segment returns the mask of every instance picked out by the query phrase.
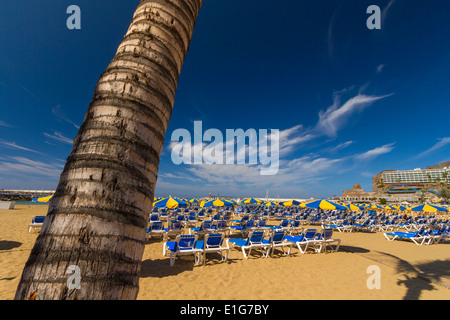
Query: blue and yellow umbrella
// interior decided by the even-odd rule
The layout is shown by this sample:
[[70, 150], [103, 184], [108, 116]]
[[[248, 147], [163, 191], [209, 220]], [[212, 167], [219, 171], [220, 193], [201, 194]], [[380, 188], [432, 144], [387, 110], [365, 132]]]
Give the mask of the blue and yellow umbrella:
[[300, 205], [302, 203], [296, 200], [291, 200], [289, 201], [283, 202], [283, 205], [286, 206]]
[[48, 202], [52, 199], [53, 195], [48, 196], [35, 198], [32, 199], [33, 202]]
[[242, 203], [249, 204], [259, 204], [263, 202], [264, 201], [257, 199], [253, 198], [249, 198], [244, 200], [243, 199]]
[[165, 207], [168, 208], [187, 207], [187, 203], [186, 202], [176, 198], [170, 197], [155, 201], [154, 203], [154, 207], [161, 208]]
[[219, 199], [214, 199], [216, 200], [203, 201], [200, 203], [200, 207], [212, 207], [210, 206], [224, 207], [222, 206], [230, 207], [234, 206], [234, 203], [231, 201]]
[[359, 206], [352, 204], [348, 204], [344, 206], [350, 210], [355, 211], [359, 211], [363, 209]]
[[433, 212], [437, 212], [437, 211], [441, 212], [448, 211], [445, 208], [432, 205], [428, 204], [421, 204], [423, 205], [419, 205], [411, 207], [409, 210], [414, 211]]
[[311, 202], [305, 203], [305, 207], [310, 208], [328, 210], [347, 210], [347, 207], [343, 206], [333, 202], [322, 199], [320, 200], [313, 201]]

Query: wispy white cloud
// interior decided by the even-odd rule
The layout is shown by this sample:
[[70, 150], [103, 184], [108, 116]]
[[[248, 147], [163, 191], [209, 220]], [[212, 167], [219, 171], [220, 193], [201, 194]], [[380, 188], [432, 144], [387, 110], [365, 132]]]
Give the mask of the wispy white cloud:
[[54, 132], [53, 134], [45, 133], [42, 134], [47, 137], [58, 141], [64, 143], [69, 144], [73, 144], [73, 139], [66, 137], [60, 133], [58, 132]]
[[39, 161], [34, 160], [23, 157], [11, 157], [8, 159], [2, 159], [0, 162], [0, 173], [4, 174], [15, 175], [28, 175], [30, 174], [50, 177], [55, 177], [59, 176], [63, 168], [63, 164], [53, 163], [46, 163]]
[[349, 117], [355, 113], [363, 110], [372, 104], [376, 101], [383, 99], [392, 95], [392, 94], [381, 96], [371, 96], [363, 94], [359, 94], [349, 99], [343, 104], [341, 104], [341, 94], [335, 94], [334, 99], [334, 103], [325, 111], [320, 111], [319, 116], [319, 120], [316, 126], [316, 130], [321, 133], [330, 137], [336, 137], [339, 130], [343, 128], [348, 121]]
[[394, 148], [395, 141], [394, 143], [390, 143], [373, 149], [357, 155], [356, 154], [355, 159], [362, 160], [370, 160], [381, 155], [391, 152]]
[[[333, 105], [318, 114], [318, 121], [309, 128], [299, 124], [279, 131], [278, 139], [280, 160], [278, 173], [271, 175], [261, 175], [261, 164], [250, 163], [248, 158], [258, 152], [258, 148], [249, 149], [247, 144], [239, 148], [236, 140], [227, 140], [225, 132], [222, 136], [223, 140], [216, 145], [222, 152], [223, 157], [227, 157], [227, 150], [233, 149], [235, 158], [246, 154], [246, 164], [239, 164], [235, 161], [231, 164], [217, 164], [193, 164], [189, 164], [185, 162], [174, 169], [159, 176], [163, 179], [158, 181], [158, 187], [163, 189], [171, 186], [178, 190], [190, 190], [194, 184], [195, 189], [207, 193], [216, 191], [239, 194], [244, 190], [259, 190], [267, 188], [281, 192], [288, 191], [294, 193], [313, 185], [318, 185], [322, 181], [336, 175], [341, 174], [359, 165], [354, 159], [363, 160], [369, 160], [393, 150], [393, 144], [388, 144], [360, 154], [347, 155], [346, 157], [329, 157], [311, 153], [302, 155], [301, 148], [315, 142], [323, 143], [319, 138], [330, 138], [334, 140], [340, 130], [344, 129], [350, 118], [357, 113], [362, 111], [377, 101], [385, 98], [391, 95], [378, 96], [365, 94], [368, 84], [355, 93], [356, 86], [348, 87], [334, 93]], [[181, 150], [186, 151], [188, 159], [194, 160], [194, 156], [206, 158], [198, 153], [203, 151], [209, 142], [194, 146], [191, 140], [192, 134], [186, 134], [186, 140], [171, 142], [168, 147], [169, 151], [179, 154]], [[352, 145], [355, 141], [346, 141], [321, 151], [335, 153]], [[345, 94], [347, 100], [342, 99]], [[206, 154], [207, 160], [210, 155]]]
[[395, 4], [396, 0], [390, 0], [388, 4], [383, 9], [381, 13], [381, 19], [382, 27], [387, 17], [390, 10], [394, 4]]
[[328, 148], [329, 152], [333, 153], [346, 148], [353, 144], [355, 142], [353, 141], [347, 141], [342, 143], [341, 143], [329, 149]]
[[18, 145], [14, 142], [10, 142], [2, 140], [0, 140], [0, 145], [2, 145], [9, 148], [19, 150], [31, 152], [36, 153], [40, 153], [40, 152], [35, 150]]
[[58, 105], [53, 108], [52, 107], [52, 112], [54, 116], [55, 116], [59, 119], [68, 123], [72, 125], [77, 129], [81, 128], [80, 127], [79, 125], [72, 120], [67, 117], [62, 111], [61, 109], [61, 105]]
[[291, 152], [297, 148], [304, 143], [313, 139], [317, 136], [309, 131], [311, 130], [304, 130], [303, 125], [296, 125], [294, 127], [279, 131], [279, 139], [280, 155], [285, 155]]
[[[164, 181], [167, 178], [174, 178], [179, 185], [184, 185], [187, 189], [194, 179], [197, 185], [205, 190], [220, 191], [225, 191], [237, 193], [243, 190], [256, 190], [260, 191], [267, 187], [273, 190], [300, 189], [307, 184], [313, 184], [324, 179], [334, 171], [338, 165], [342, 163], [343, 159], [331, 159], [312, 154], [289, 160], [283, 160], [279, 170], [276, 175], [262, 176], [260, 173], [261, 165], [242, 164], [226, 165], [209, 165], [205, 164], [193, 165], [178, 169], [176, 173], [163, 175]], [[178, 178], [184, 177], [186, 170], [191, 179], [179, 180]]]
[[9, 127], [11, 127], [11, 125], [5, 122], [1, 121], [0, 122], [0, 126]]
[[417, 158], [420, 158], [430, 154], [444, 147], [450, 143], [450, 137], [443, 137], [445, 138], [441, 138], [437, 139], [440, 140], [430, 148], [426, 150], [418, 155], [417, 154]]
[[376, 71], [377, 74], [381, 73], [385, 66], [384, 64], [381, 64], [377, 66]]
[[336, 28], [336, 24], [339, 12], [342, 5], [341, 3], [336, 10], [333, 13], [330, 20], [328, 27], [327, 40], [328, 50], [328, 54], [330, 58], [333, 58], [334, 54], [334, 42], [335, 44], [334, 37], [334, 32]]

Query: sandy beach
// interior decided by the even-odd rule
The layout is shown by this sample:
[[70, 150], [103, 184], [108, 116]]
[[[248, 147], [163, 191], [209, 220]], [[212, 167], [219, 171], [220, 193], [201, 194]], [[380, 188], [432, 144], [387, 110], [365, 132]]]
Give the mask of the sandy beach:
[[[139, 300], [309, 300], [343, 299], [348, 300], [400, 300], [404, 299], [437, 300], [450, 300], [450, 243], [420, 246], [404, 241], [387, 241], [381, 232], [373, 233], [344, 233], [334, 232], [333, 237], [342, 240], [340, 250], [335, 253], [313, 253], [301, 254], [295, 247], [290, 257], [277, 254], [272, 258], [263, 258], [259, 252], [253, 253], [247, 260], [243, 258], [242, 251], [235, 249], [231, 250], [227, 262], [222, 262], [218, 254], [209, 255], [205, 266], [195, 266], [193, 257], [182, 257], [176, 260], [174, 267], [169, 267], [169, 257], [162, 255], [163, 242], [157, 239], [151, 240], [147, 243], [142, 262], [140, 285]], [[14, 210], [0, 210], [0, 224], [2, 228], [0, 235], [0, 300], [12, 300], [24, 266], [38, 233], [34, 232], [28, 233], [28, 226], [33, 216], [47, 214], [47, 206], [37, 205], [17, 205]], [[367, 282], [369, 277], [368, 268], [373, 265], [378, 266], [381, 272], [381, 289], [368, 289]]]

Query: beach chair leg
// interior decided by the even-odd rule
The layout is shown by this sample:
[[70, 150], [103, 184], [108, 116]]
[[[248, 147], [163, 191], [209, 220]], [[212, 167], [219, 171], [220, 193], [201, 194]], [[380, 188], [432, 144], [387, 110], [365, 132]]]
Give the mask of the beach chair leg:
[[341, 242], [340, 238], [338, 241], [337, 239], [337, 242], [335, 251], [336, 253], [339, 249]]
[[302, 249], [301, 244], [299, 243], [297, 243], [297, 246], [299, 250], [302, 254], [305, 254], [307, 250], [308, 246], [308, 243], [305, 244], [305, 249]]
[[272, 246], [267, 246], [263, 248], [265, 249], [264, 250], [263, 257], [268, 258], [270, 252], [272, 252], [271, 255], [273, 258], [273, 252], [274, 248], [273, 250]]
[[323, 241], [319, 241], [321, 242], [315, 242], [313, 243], [314, 249], [315, 252], [317, 253], [321, 253], [325, 250], [326, 253], [326, 243]]
[[170, 255], [170, 267], [173, 267], [175, 262], [176, 257], [176, 253], [171, 252]]
[[[244, 247], [242, 247], [242, 250], [244, 258], [247, 259], [247, 258]], [[249, 255], [251, 250], [251, 248], [249, 251]]]
[[229, 250], [230, 249], [226, 249], [225, 251], [225, 255], [223, 256], [223, 260], [224, 262], [227, 261]]
[[204, 266], [206, 263], [206, 251], [203, 251], [203, 254], [198, 253], [199, 257], [201, 257], [200, 262], [199, 260], [199, 264], [201, 262]]
[[266, 252], [265, 257], [268, 257], [270, 252], [270, 256], [273, 257], [274, 248], [273, 245], [269, 247], [267, 251], [266, 249]]
[[[199, 252], [195, 252], [194, 255], [194, 259], [195, 265], [199, 265], [202, 259], [200, 254]], [[203, 262], [207, 260], [205, 259], [203, 259]]]
[[389, 238], [387, 234], [385, 233], [383, 234], [388, 241], [392, 241], [394, 239]]

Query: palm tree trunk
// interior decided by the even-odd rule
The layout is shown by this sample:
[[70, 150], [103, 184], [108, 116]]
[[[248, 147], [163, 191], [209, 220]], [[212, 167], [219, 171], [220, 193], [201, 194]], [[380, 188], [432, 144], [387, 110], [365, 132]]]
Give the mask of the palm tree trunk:
[[[131, 24], [112, 61], [98, 81], [93, 97], [83, 123], [75, 139], [43, 226], [24, 269], [16, 294], [15, 299], [136, 299], [148, 217], [152, 206], [160, 156], [163, 147], [164, 137], [172, 111], [178, 79], [201, 5], [203, 0], [142, 0], [136, 10]], [[69, 266], [79, 267], [79, 288], [67, 284], [73, 278]]]

